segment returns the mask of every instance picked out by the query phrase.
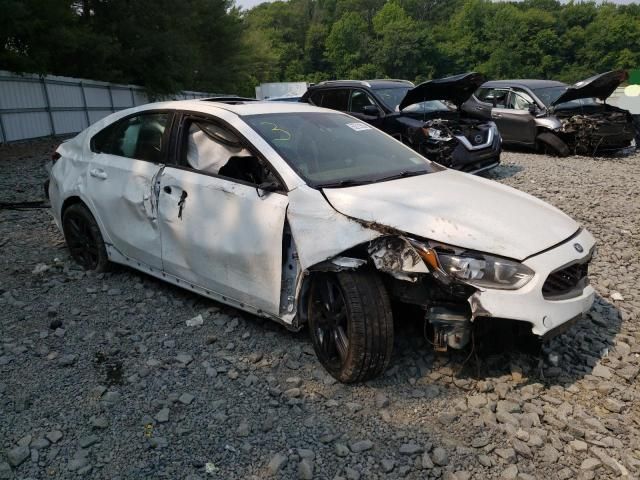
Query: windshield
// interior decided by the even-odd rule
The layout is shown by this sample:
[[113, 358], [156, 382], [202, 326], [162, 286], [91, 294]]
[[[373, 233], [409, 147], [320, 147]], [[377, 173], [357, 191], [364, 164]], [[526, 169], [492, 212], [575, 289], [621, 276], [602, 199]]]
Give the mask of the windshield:
[[[533, 90], [537, 97], [548, 107], [562, 95], [566, 92], [568, 86], [555, 86], [553, 87], [548, 87], [535, 89]], [[572, 108], [590, 105], [595, 105], [599, 102], [593, 98], [584, 98], [582, 99], [578, 99], [556, 105], [556, 108]]]
[[396, 177], [430, 173], [442, 169], [414, 151], [375, 128], [352, 117], [343, 114], [330, 112], [289, 112], [243, 116], [243, 119], [310, 185], [315, 187], [344, 186], [382, 181]]
[[384, 104], [392, 110], [395, 111], [399, 104], [403, 99], [411, 87], [407, 86], [405, 87], [379, 88], [374, 90], [379, 98], [384, 102]]
[[405, 113], [429, 113], [439, 111], [450, 111], [451, 109], [443, 102], [439, 100], [431, 100], [410, 105], [401, 110]]

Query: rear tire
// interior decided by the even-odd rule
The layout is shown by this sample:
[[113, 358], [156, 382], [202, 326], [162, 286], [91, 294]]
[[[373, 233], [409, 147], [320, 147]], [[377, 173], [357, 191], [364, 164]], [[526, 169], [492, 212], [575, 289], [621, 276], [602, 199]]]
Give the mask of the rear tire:
[[313, 278], [309, 298], [309, 327], [314, 349], [321, 363], [332, 376], [343, 383], [361, 382], [378, 376], [384, 372], [390, 361], [393, 348], [393, 319], [388, 294], [380, 278], [373, 272], [357, 271], [319, 274]]
[[565, 157], [569, 156], [570, 152], [569, 148], [566, 143], [562, 140], [556, 135], [550, 132], [542, 132], [537, 137], [537, 141], [540, 148], [543, 152], [549, 154], [554, 155], [560, 157]]
[[86, 270], [93, 270], [97, 272], [103, 272], [108, 270], [110, 265], [103, 239], [96, 221], [88, 208], [79, 202], [70, 206], [64, 211], [62, 224], [66, 242], [71, 254], [72, 258]]

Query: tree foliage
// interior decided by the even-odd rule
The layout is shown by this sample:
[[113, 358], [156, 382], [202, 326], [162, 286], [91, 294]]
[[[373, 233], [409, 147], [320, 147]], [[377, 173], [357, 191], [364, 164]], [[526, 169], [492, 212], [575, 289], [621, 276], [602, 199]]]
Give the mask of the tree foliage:
[[25, 0], [0, 0], [0, 68], [23, 72], [49, 73], [144, 85], [153, 92], [164, 93], [185, 89], [250, 94], [257, 83], [271, 81], [317, 81], [333, 78], [393, 77], [419, 81], [477, 69], [492, 78], [519, 77], [554, 78], [571, 82], [613, 68], [638, 68], [640, 64], [640, 5], [619, 5], [584, 1], [528, 0], [517, 2], [496, 2], [488, 0], [280, 0], [259, 5], [249, 10], [239, 10], [231, 0]]

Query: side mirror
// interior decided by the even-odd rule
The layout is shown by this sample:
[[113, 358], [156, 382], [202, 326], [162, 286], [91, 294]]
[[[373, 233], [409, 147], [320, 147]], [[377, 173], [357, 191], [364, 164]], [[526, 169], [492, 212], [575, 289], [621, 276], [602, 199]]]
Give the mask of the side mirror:
[[377, 106], [373, 105], [368, 105], [364, 107], [363, 106], [362, 113], [366, 115], [378, 117], [380, 116], [380, 112]]
[[537, 114], [539, 110], [536, 104], [534, 103], [530, 103], [532, 104], [529, 104], [528, 110], [530, 114], [535, 115]]

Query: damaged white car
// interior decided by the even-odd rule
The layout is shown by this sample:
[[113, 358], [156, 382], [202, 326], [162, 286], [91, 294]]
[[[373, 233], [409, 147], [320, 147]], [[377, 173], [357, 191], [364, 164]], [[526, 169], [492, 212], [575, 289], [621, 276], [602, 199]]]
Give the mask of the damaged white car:
[[152, 104], [112, 114], [58, 147], [50, 173], [49, 192], [53, 214], [75, 260], [87, 269], [104, 270], [110, 261], [126, 265], [215, 300], [279, 322], [296, 331], [307, 323], [320, 363], [341, 382], [359, 382], [383, 373], [391, 358], [394, 330], [391, 301], [420, 306], [430, 339], [438, 349], [465, 348], [474, 325], [495, 317], [524, 323], [536, 335], [543, 337], [559, 332], [591, 307], [595, 290], [588, 284], [587, 270], [594, 248], [594, 238], [564, 213], [538, 199], [500, 184], [438, 166], [388, 135], [348, 115], [303, 104], [244, 102], [183, 101]]

